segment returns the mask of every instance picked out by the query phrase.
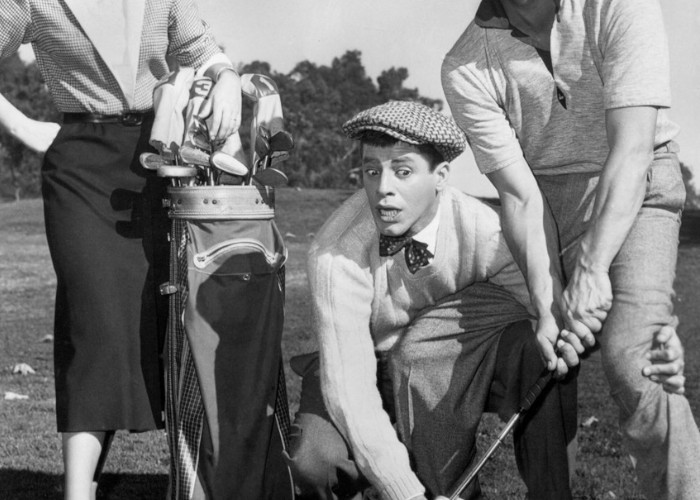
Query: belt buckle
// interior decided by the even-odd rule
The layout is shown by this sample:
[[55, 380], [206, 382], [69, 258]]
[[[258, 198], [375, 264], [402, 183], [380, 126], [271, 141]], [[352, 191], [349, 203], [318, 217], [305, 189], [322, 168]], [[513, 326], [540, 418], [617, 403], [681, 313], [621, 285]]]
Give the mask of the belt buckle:
[[121, 116], [121, 123], [125, 126], [138, 126], [142, 124], [143, 120], [143, 113], [123, 113]]

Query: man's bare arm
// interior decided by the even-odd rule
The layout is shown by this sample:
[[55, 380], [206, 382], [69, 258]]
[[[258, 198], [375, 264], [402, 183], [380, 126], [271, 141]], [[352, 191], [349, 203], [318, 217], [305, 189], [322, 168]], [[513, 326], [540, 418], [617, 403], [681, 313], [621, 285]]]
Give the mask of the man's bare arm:
[[561, 358], [557, 357], [556, 348], [560, 332], [561, 316], [556, 298], [560, 296], [563, 288], [556, 226], [548, 206], [528, 165], [523, 160], [487, 175], [498, 190], [502, 206], [501, 217], [503, 232], [511, 252], [526, 279], [532, 302], [538, 317], [538, 323], [536, 328], [539, 347], [548, 368], [562, 375], [568, 371], [568, 367], [578, 364], [577, 352], [568, 344], [559, 342]]

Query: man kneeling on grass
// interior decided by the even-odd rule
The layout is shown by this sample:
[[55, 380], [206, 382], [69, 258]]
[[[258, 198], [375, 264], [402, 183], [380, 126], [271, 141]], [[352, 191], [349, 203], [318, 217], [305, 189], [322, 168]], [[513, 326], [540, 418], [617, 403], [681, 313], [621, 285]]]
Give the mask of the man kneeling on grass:
[[[343, 126], [345, 134], [362, 142], [362, 172], [364, 189], [347, 200], [323, 226], [310, 250], [308, 264], [314, 324], [321, 352], [292, 360], [295, 371], [303, 375], [301, 404], [293, 430], [290, 461], [297, 486], [306, 498], [352, 498], [370, 484], [386, 499], [419, 499], [446, 492], [475, 458], [476, 427], [487, 408], [507, 419], [517, 408], [520, 398], [546, 368], [538, 352], [525, 281], [512, 258], [500, 230], [496, 209], [447, 185], [451, 161], [467, 147], [465, 137], [452, 119], [415, 102], [390, 102], [360, 113]], [[517, 465], [532, 499], [570, 499], [567, 447], [576, 431], [576, 391], [571, 379], [550, 387], [514, 434]], [[479, 496], [478, 482], [463, 493], [463, 499]], [[579, 362], [572, 349], [571, 365]]]
[[[417, 103], [391, 102], [360, 113], [342, 127], [346, 135], [362, 142], [362, 172], [364, 189], [352, 196], [325, 222], [309, 252], [308, 269], [312, 300], [313, 326], [321, 351], [292, 359], [292, 367], [303, 377], [301, 401], [292, 432], [289, 462], [302, 498], [362, 498], [362, 491], [371, 484], [386, 499], [423, 499], [447, 492], [476, 458], [476, 430], [483, 411], [496, 411], [505, 420], [515, 412], [521, 399], [546, 368], [536, 334], [553, 301], [552, 290], [534, 291], [532, 305], [525, 281], [509, 251], [501, 231], [498, 212], [494, 208], [447, 185], [451, 161], [467, 147], [465, 137], [452, 119]], [[575, 380], [573, 373], [549, 386], [514, 430], [515, 459], [531, 500], [571, 499], [567, 445], [573, 440], [577, 425]], [[573, 346], [559, 340], [560, 359], [550, 360], [548, 367], [562, 375], [579, 361]], [[466, 500], [480, 496], [478, 481], [461, 494]]]

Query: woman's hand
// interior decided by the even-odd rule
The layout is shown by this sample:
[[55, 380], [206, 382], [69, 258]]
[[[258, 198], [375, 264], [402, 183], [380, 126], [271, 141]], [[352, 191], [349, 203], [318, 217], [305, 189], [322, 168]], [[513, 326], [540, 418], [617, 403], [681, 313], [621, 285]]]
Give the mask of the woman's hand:
[[199, 117], [206, 120], [209, 129], [210, 141], [223, 141], [238, 130], [241, 120], [241, 85], [240, 78], [237, 73], [231, 70], [225, 70], [220, 73], [217, 80], [212, 89], [208, 98], [204, 103], [199, 113]]

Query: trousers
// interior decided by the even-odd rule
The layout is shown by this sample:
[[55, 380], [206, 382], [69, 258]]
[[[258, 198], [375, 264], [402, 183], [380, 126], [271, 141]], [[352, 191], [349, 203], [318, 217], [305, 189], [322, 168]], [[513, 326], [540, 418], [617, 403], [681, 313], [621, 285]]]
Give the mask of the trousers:
[[[672, 302], [680, 220], [685, 194], [675, 143], [670, 143], [656, 151], [654, 160], [647, 174], [647, 188], [644, 202], [628, 235], [609, 271], [613, 294], [613, 304], [598, 340], [601, 348], [603, 369], [613, 398], [619, 409], [619, 420], [624, 442], [634, 462], [641, 489], [648, 499], [700, 500], [700, 434], [686, 397], [665, 393], [661, 386], [641, 376], [642, 368], [649, 363], [644, 357], [653, 347], [653, 337], [662, 325], [676, 324]], [[556, 176], [539, 176], [538, 182], [557, 223], [565, 273], [570, 275], [574, 267], [579, 242], [591, 218], [599, 174], [568, 174]]]
[[[414, 469], [430, 495], [444, 494], [476, 459], [476, 432], [484, 411], [497, 411], [504, 421], [516, 411], [523, 396], [542, 373], [544, 366], [539, 355], [529, 320], [515, 319], [508, 325], [494, 328], [492, 321], [464, 323], [465, 313], [474, 318], [493, 305], [491, 290], [499, 287], [484, 282], [442, 301], [422, 313], [406, 330], [400, 341], [388, 352], [378, 353], [377, 378], [385, 409], [395, 423], [400, 438], [409, 450]], [[331, 421], [323, 402], [318, 371], [318, 357], [315, 353], [293, 359], [293, 368], [303, 376], [301, 402], [290, 436], [289, 464], [302, 499], [359, 499], [368, 485], [352, 458], [352, 453], [343, 437]], [[571, 499], [567, 447], [576, 433], [576, 373], [563, 382], [550, 385], [514, 431], [516, 462], [531, 499]], [[461, 496], [466, 499], [480, 498], [481, 490], [477, 479]]]

